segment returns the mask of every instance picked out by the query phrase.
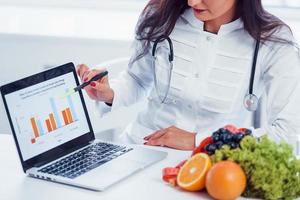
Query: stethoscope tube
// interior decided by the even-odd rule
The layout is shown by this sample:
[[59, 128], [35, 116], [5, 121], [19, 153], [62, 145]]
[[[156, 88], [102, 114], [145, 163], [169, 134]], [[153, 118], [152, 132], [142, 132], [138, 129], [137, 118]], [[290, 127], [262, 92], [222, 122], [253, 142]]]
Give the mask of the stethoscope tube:
[[169, 36], [163, 35], [161, 36], [155, 40], [154, 44], [153, 45], [152, 51], [152, 55], [155, 59], [157, 46], [160, 42], [164, 42], [162, 41], [166, 40], [168, 41], [170, 51], [169, 56], [169, 62], [173, 62], [174, 60], [174, 56], [173, 43]]
[[154, 81], [156, 92], [161, 101], [161, 103], [165, 103], [166, 100], [170, 89], [170, 85], [171, 81], [173, 67], [174, 55], [173, 45], [172, 41], [169, 36], [163, 35], [156, 39], [153, 45], [152, 52], [152, 56], [154, 57], [153, 64], [154, 68], [156, 68], [155, 62], [156, 58], [156, 52], [157, 46], [159, 43], [164, 41], [167, 40], [169, 47], [170, 52], [169, 53], [169, 58], [170, 66], [168, 83], [167, 90], [164, 95], [162, 99], [160, 96], [160, 91], [158, 91], [158, 85], [156, 73], [156, 69], [154, 69]]
[[[253, 92], [255, 75], [257, 62], [258, 54], [260, 46], [260, 39], [257, 39], [256, 42], [255, 48], [252, 65], [250, 78], [248, 94], [245, 95], [244, 100], [244, 105], [247, 110], [251, 112], [255, 111], [257, 109], [258, 105], [258, 98]], [[169, 78], [168, 83], [168, 88], [166, 93], [164, 97], [162, 98], [161, 99], [161, 103], [164, 103], [168, 95], [169, 90], [170, 86], [172, 70], [173, 69], [174, 53], [173, 45], [172, 41], [169, 36], [165, 35], [161, 35], [163, 36], [158, 37], [154, 42], [152, 50], [152, 55], [154, 59], [154, 69], [155, 67], [156, 53], [157, 47], [159, 43], [165, 41], [166, 39], [169, 45], [169, 50], [170, 50], [169, 54], [170, 70]], [[154, 74], [154, 79], [156, 91], [157, 92], [159, 97], [159, 92], [157, 88], [157, 82], [156, 71]]]
[[256, 42], [255, 48], [252, 65], [250, 79], [249, 85], [249, 89], [248, 94], [245, 95], [244, 100], [244, 105], [247, 110], [251, 112], [256, 111], [258, 107], [259, 101], [258, 97], [253, 93], [254, 82], [256, 69], [258, 54], [260, 45], [260, 41], [259, 38]]
[[254, 80], [255, 76], [256, 68], [258, 53], [260, 44], [260, 40], [257, 40], [256, 43], [254, 55], [253, 60], [251, 72], [249, 87], [249, 94], [252, 95], [253, 95]]

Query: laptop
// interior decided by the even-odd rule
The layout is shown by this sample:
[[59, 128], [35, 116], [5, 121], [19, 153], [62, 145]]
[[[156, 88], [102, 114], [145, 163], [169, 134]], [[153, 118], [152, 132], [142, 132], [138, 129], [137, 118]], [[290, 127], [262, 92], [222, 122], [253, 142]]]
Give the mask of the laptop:
[[70, 96], [63, 97], [68, 90], [77, 87], [79, 83], [75, 68], [73, 62], [63, 65], [2, 86], [1, 91], [2, 97], [22, 166], [25, 173], [32, 177], [79, 187], [97, 191], [102, 191], [131, 175], [165, 158], [168, 153], [150, 149], [136, 145], [125, 145], [96, 140], [91, 124], [83, 96], [82, 92], [80, 91]]

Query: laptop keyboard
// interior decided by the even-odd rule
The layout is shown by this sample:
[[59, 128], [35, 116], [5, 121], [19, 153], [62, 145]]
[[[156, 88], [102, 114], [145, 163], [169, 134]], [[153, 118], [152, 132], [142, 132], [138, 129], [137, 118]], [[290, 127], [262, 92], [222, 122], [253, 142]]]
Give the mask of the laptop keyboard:
[[101, 165], [122, 155], [128, 152], [133, 148], [127, 148], [122, 146], [105, 143], [95, 143], [77, 152], [58, 161], [37, 171], [40, 172], [45, 173], [53, 175], [60, 176], [73, 179]]

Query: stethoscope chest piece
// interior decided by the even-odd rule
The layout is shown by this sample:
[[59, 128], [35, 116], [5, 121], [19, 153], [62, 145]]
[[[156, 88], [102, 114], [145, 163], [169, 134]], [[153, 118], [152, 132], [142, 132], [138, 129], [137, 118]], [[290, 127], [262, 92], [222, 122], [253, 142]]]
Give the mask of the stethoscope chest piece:
[[256, 42], [255, 49], [252, 66], [250, 79], [249, 88], [249, 92], [244, 98], [244, 105], [247, 110], [251, 112], [255, 111], [258, 107], [259, 100], [257, 96], [254, 94], [253, 93], [254, 80], [256, 68], [257, 59], [259, 50], [260, 42], [260, 40], [257, 40]]
[[256, 110], [258, 106], [259, 100], [257, 96], [253, 94], [247, 94], [244, 98], [244, 105], [247, 110], [251, 112], [252, 112]]
[[[161, 103], [165, 103], [166, 100], [169, 92], [173, 67], [174, 55], [173, 45], [172, 41], [169, 36], [165, 35], [162, 35], [155, 40], [153, 44], [152, 53], [153, 59], [152, 64], [154, 68], [154, 82], [156, 90], [156, 92], [161, 101]], [[245, 95], [244, 100], [244, 105], [247, 110], [251, 112], [255, 111], [258, 107], [259, 100], [258, 98], [253, 92], [254, 81], [256, 68], [257, 59], [260, 45], [260, 39], [258, 39], [257, 41], [256, 39], [255, 49], [253, 59], [250, 79], [249, 84], [249, 90], [247, 95]], [[169, 45], [169, 47], [168, 58], [167, 62], [169, 63], [164, 66], [169, 66], [168, 73], [169, 71], [167, 80], [163, 79], [163, 80], [167, 82], [166, 87], [165, 87], [160, 90], [158, 85], [157, 74], [161, 77], [163, 73], [160, 73], [156, 67], [158, 61], [157, 54], [159, 54], [160, 49], [158, 46], [159, 42], [160, 43], [166, 41], [167, 41]]]

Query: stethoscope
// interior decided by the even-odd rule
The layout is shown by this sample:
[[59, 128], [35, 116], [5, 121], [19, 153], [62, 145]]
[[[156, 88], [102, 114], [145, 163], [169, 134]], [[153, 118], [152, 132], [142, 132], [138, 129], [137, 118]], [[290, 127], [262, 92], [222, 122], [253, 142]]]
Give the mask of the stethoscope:
[[[156, 92], [158, 96], [160, 99], [161, 103], [165, 103], [169, 92], [172, 75], [173, 66], [174, 56], [173, 44], [172, 41], [169, 36], [168, 36], [163, 35], [156, 39], [153, 45], [152, 52], [153, 59], [154, 73], [154, 81]], [[157, 47], [159, 43], [165, 41], [165, 40], [168, 42], [169, 46], [169, 53], [168, 60], [170, 64], [170, 67], [168, 79], [168, 84], [167, 89], [162, 98], [160, 95], [160, 91], [158, 91], [158, 85], [156, 71], [156, 65], [155, 63], [157, 59], [156, 54]]]
[[[156, 92], [159, 97], [161, 101], [161, 103], [165, 103], [166, 100], [169, 92], [170, 86], [173, 67], [174, 55], [173, 45], [172, 41], [169, 36], [163, 35], [158, 38], [155, 41], [153, 45], [152, 52], [154, 67], [156, 67], [155, 62], [157, 58], [156, 56], [156, 52], [158, 44], [164, 41], [167, 41], [169, 46], [169, 53], [168, 60], [170, 64], [169, 76], [167, 89], [165, 93], [161, 98], [160, 94], [160, 91], [158, 91], [158, 84], [157, 79], [156, 70], [154, 70], [154, 82], [156, 90]], [[254, 54], [252, 63], [251, 74], [250, 78], [248, 94], [246, 94], [244, 98], [244, 102], [243, 102], [246, 109], [251, 112], [255, 111], [258, 107], [259, 100], [258, 98], [253, 92], [254, 81], [256, 68], [257, 60], [260, 44], [260, 40], [257, 40], [256, 42]]]

